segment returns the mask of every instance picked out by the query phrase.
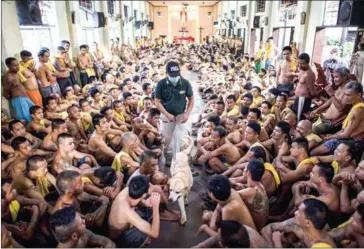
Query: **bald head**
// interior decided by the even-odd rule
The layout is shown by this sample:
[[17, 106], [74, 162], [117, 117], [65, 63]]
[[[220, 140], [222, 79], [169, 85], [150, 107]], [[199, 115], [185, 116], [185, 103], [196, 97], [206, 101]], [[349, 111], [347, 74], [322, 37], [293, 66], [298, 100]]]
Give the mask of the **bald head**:
[[133, 143], [136, 138], [136, 135], [134, 133], [130, 132], [126, 132], [122, 135], [121, 140], [121, 142], [123, 146], [128, 146], [132, 143]]
[[286, 121], [291, 127], [291, 128], [295, 127], [296, 123], [297, 117], [295, 113], [290, 113], [285, 116], [284, 121]]
[[151, 179], [151, 183], [155, 185], [162, 185], [166, 184], [167, 180], [167, 177], [162, 172], [158, 171], [155, 173], [154, 173]]
[[297, 130], [304, 136], [305, 136], [309, 135], [312, 131], [312, 123], [308, 120], [303, 120], [299, 122], [297, 126]]

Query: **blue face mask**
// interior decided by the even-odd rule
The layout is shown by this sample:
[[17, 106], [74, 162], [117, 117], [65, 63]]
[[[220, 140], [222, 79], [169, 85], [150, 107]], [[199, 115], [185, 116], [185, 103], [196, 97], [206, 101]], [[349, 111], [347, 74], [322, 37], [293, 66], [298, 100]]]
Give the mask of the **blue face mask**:
[[173, 84], [179, 83], [177, 82], [180, 80], [180, 76], [174, 77], [172, 77], [168, 76], [168, 80]]

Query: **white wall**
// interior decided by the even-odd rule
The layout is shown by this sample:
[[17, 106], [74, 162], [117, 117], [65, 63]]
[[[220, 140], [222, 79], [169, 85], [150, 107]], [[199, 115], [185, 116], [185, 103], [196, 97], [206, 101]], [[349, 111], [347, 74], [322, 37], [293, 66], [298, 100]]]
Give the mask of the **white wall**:
[[[56, 28], [52, 32], [52, 42], [54, 46], [60, 45], [60, 40], [69, 40], [71, 43], [71, 55], [75, 58], [79, 51], [79, 45], [84, 44], [84, 31], [80, 21], [80, 10], [78, 1], [55, 1], [56, 15]], [[6, 67], [3, 61], [8, 57], [14, 57], [19, 59], [19, 54], [24, 48], [19, 25], [16, 8], [15, 1], [2, 1], [1, 17], [2, 21], [1, 30], [3, 35], [1, 38], [1, 57], [2, 55], [1, 70], [2, 74], [6, 71]], [[93, 29], [95, 40], [104, 51], [108, 51], [110, 35], [116, 33], [119, 38], [125, 37], [125, 42], [129, 41], [133, 46], [135, 41], [134, 30], [134, 25], [132, 21], [123, 30], [121, 21], [115, 23], [109, 27], [97, 28]], [[130, 15], [133, 16], [133, 8], [131, 8], [132, 3], [134, 8], [138, 9], [138, 14], [140, 18], [140, 9], [147, 15], [151, 16], [149, 12], [150, 10], [148, 1], [115, 1], [115, 14], [122, 13], [123, 16], [123, 3], [129, 5]], [[104, 12], [107, 18], [107, 6], [106, 1], [94, 1], [95, 7], [95, 11]], [[1, 107], [9, 110], [9, 103], [3, 96], [1, 99]], [[75, 11], [75, 24], [72, 23], [71, 15], [71, 11]]]
[[[298, 1], [295, 19], [287, 21], [286, 26], [291, 26], [295, 27], [293, 41], [297, 42], [299, 51], [301, 52], [305, 52], [311, 55], [313, 51], [313, 46], [316, 27], [322, 25], [324, 14], [325, 1]], [[248, 26], [245, 26], [246, 21], [242, 21], [243, 25], [246, 29], [246, 36], [244, 50], [248, 53], [251, 36], [251, 30], [253, 27], [254, 16], [259, 15], [263, 21], [265, 17], [268, 17], [268, 25], [260, 25], [264, 28], [263, 37], [263, 41], [264, 41], [273, 34], [273, 28], [278, 27], [283, 27], [284, 23], [280, 22], [280, 1], [266, 1], [265, 13], [256, 13], [256, 1], [220, 1], [217, 5], [217, 15], [216, 19], [220, 22], [219, 16], [224, 19], [224, 13], [227, 13], [229, 18], [232, 9], [235, 9], [235, 17], [240, 16], [240, 6], [247, 4], [247, 8]], [[304, 25], [300, 24], [302, 12], [306, 12], [306, 21]]]

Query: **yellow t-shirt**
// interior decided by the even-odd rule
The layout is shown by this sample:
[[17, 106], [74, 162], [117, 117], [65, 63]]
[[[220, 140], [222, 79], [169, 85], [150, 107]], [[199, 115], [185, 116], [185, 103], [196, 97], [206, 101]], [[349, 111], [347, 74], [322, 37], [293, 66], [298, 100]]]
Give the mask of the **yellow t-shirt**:
[[258, 105], [259, 102], [262, 102], [266, 99], [262, 96], [258, 96], [257, 98], [254, 98], [252, 104], [251, 103], [250, 108], [256, 108], [260, 107]]
[[312, 133], [308, 135], [307, 134], [306, 138], [309, 142], [310, 141], [314, 140], [319, 143], [323, 140], [317, 135], [313, 133]]
[[349, 124], [349, 120], [350, 121], [354, 111], [355, 110], [358, 108], [364, 108], [364, 103], [359, 103], [355, 105], [351, 108], [351, 109], [349, 113], [345, 119], [342, 126], [344, 130]]
[[239, 108], [236, 104], [228, 113], [224, 112], [222, 116], [238, 116], [239, 114]]
[[326, 243], [322, 242], [318, 243], [317, 243], [311, 246], [313, 247], [310, 248], [332, 248], [332, 246]]

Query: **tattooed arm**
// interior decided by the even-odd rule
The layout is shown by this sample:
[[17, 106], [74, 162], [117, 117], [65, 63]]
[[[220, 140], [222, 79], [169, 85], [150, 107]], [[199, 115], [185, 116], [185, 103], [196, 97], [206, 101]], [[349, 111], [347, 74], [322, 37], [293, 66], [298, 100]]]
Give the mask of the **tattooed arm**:
[[359, 127], [362, 122], [361, 123], [363, 115], [364, 117], [364, 112], [363, 108], [359, 108], [355, 110], [354, 111], [348, 125], [345, 129], [334, 135], [329, 137], [330, 139], [337, 138], [335, 139], [346, 138], [350, 138], [354, 131], [356, 131]]
[[89, 247], [93, 247], [112, 248], [116, 248], [116, 247], [115, 243], [108, 238], [107, 237], [95, 234], [91, 231], [87, 229], [86, 228], [86, 233], [88, 237], [87, 245], [85, 246]]
[[303, 238], [303, 234], [302, 230], [295, 222], [295, 218], [292, 218], [282, 222], [272, 223], [264, 227], [261, 231], [262, 236], [265, 238], [268, 243], [270, 247], [273, 247], [274, 245], [272, 237], [273, 232], [278, 231], [287, 232], [291, 232], [295, 233], [298, 238]]

